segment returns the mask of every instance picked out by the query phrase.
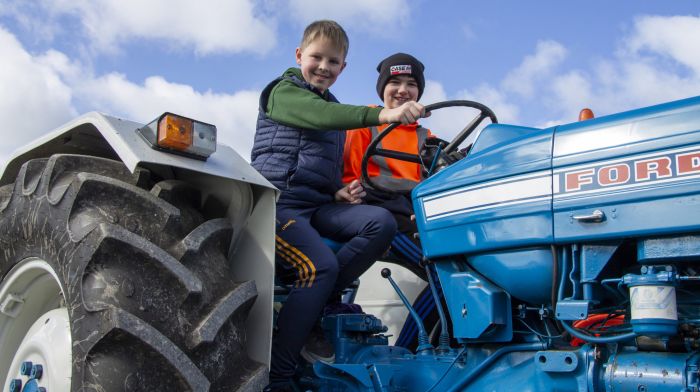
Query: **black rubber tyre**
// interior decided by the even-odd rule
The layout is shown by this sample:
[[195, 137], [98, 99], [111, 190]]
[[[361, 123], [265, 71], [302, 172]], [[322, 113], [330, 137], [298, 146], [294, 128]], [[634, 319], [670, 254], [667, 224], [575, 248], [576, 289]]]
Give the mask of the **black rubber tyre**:
[[15, 264], [35, 256], [46, 261], [59, 278], [69, 316], [73, 351], [71, 391], [136, 391], [147, 390], [170, 391], [261, 391], [267, 381], [267, 368], [247, 357], [245, 321], [257, 294], [255, 282], [233, 282], [226, 258], [233, 230], [228, 220], [221, 218], [205, 219], [200, 212], [199, 193], [180, 181], [162, 180], [154, 183], [148, 171], [140, 170], [133, 176], [121, 162], [81, 155], [55, 155], [47, 159], [35, 159], [24, 164], [14, 184], [0, 187], [0, 273], [4, 278]]

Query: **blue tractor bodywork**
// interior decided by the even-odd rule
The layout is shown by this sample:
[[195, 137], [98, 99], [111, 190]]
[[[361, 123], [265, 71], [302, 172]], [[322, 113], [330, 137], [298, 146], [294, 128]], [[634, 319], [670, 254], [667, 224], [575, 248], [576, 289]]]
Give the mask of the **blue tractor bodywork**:
[[322, 390], [401, 391], [434, 391], [457, 390], [697, 391], [700, 353], [700, 210], [700, 96], [586, 121], [542, 129], [493, 124], [483, 129], [467, 156], [424, 181], [411, 193], [425, 257], [435, 266], [449, 316], [451, 347], [425, 348], [415, 353], [385, 344], [380, 320], [368, 315], [343, 315], [323, 320], [338, 355], [334, 364], [316, 363], [315, 370]]

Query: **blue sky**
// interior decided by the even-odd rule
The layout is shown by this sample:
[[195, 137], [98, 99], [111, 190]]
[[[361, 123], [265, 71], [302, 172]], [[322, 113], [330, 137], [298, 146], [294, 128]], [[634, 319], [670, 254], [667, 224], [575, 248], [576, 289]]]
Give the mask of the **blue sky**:
[[[313, 0], [34, 0], [0, 0], [0, 117], [3, 121], [0, 164], [18, 147], [85, 112], [95, 110], [145, 123], [167, 110], [217, 124], [220, 141], [232, 146], [248, 160], [254, 129], [259, 91], [287, 67], [295, 65], [293, 55], [305, 24], [324, 17], [339, 21], [350, 35], [348, 66], [331, 90], [343, 103], [380, 104], [375, 92], [376, 66], [383, 57], [399, 51], [413, 54], [426, 64], [427, 88], [421, 102], [426, 104], [447, 99], [477, 100], [494, 109], [501, 122], [539, 127], [575, 121], [581, 107], [591, 107], [598, 116], [700, 94], [700, 0], [649, 1], [631, 0], [547, 1], [369, 0], [343, 1]], [[448, 140], [471, 118], [467, 112], [436, 113], [425, 123]]]

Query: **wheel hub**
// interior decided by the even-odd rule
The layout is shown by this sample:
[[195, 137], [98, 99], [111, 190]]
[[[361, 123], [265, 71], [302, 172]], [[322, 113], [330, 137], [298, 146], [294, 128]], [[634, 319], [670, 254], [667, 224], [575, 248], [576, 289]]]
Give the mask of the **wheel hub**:
[[24, 376], [30, 377], [22, 390], [23, 380], [18, 378], [11, 380], [9, 386], [9, 392], [47, 392], [47, 388], [40, 386], [39, 383], [43, 375], [43, 365], [39, 364], [34, 364], [30, 361], [26, 361], [21, 364], [20, 373]]
[[45, 391], [58, 392], [69, 391], [71, 383], [72, 343], [68, 311], [63, 303], [61, 286], [55, 273], [47, 262], [36, 259], [27, 259], [14, 267], [0, 285], [0, 346], [4, 347], [0, 352], [0, 380], [5, 379], [3, 391], [29, 392], [34, 391]]

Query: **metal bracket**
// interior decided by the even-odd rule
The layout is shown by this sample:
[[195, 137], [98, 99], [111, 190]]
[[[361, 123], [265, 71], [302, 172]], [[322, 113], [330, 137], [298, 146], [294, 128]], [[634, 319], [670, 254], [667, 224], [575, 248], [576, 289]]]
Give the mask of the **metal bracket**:
[[540, 369], [546, 372], [572, 372], [577, 368], [578, 362], [578, 358], [575, 353], [568, 351], [558, 351], [553, 350], [549, 351], [540, 351], [535, 354], [534, 358], [535, 362]]
[[16, 318], [21, 312], [22, 307], [25, 301], [17, 295], [12, 293], [8, 293], [5, 297], [0, 304], [0, 313], [8, 316], [12, 318]]
[[591, 302], [592, 301], [586, 300], [562, 300], [556, 304], [556, 318], [559, 320], [565, 320], [569, 321], [576, 320], [585, 320], [588, 316], [588, 312]]

